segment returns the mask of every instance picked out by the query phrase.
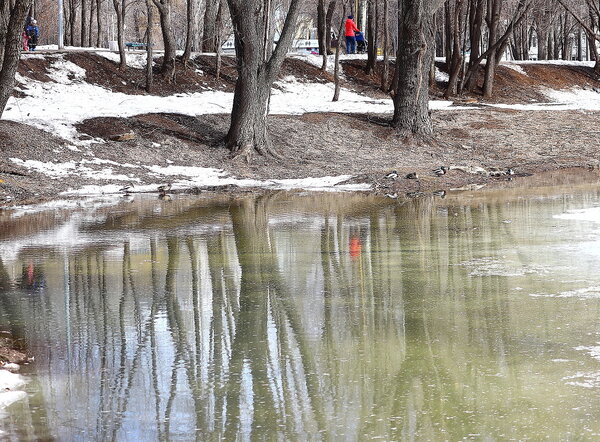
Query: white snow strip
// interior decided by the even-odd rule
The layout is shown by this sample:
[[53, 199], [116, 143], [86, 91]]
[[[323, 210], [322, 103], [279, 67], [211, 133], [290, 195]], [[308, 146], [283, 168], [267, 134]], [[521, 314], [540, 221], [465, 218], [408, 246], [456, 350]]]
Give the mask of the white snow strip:
[[554, 215], [553, 218], [558, 219], [570, 220], [583, 221], [590, 221], [600, 223], [600, 207], [594, 207], [592, 208], [577, 210], [571, 210], [567, 212], [562, 214]]
[[573, 290], [565, 291], [555, 294], [530, 294], [529, 296], [533, 297], [548, 298], [569, 298], [592, 299], [600, 299], [600, 287], [596, 286], [592, 286]]
[[10, 158], [11, 161], [21, 166], [45, 175], [51, 178], [55, 179], [71, 175], [75, 175], [93, 179], [103, 180], [126, 181], [139, 181], [139, 179], [120, 174], [114, 174], [111, 168], [105, 168], [101, 170], [95, 170], [81, 165], [86, 161], [76, 162], [72, 161], [61, 163], [47, 162], [43, 162], [35, 160], [24, 160], [17, 158]]

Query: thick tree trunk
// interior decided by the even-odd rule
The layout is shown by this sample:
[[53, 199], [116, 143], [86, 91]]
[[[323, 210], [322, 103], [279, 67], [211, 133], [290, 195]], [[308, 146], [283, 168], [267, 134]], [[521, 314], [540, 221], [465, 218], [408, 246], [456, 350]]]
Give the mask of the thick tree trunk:
[[171, 10], [171, 4], [170, 0], [154, 0], [154, 3], [157, 7], [159, 13], [164, 47], [164, 55], [161, 70], [162, 75], [170, 82], [174, 81], [175, 73], [176, 47], [175, 37], [173, 33]]
[[[471, 51], [468, 66], [470, 67], [467, 69], [473, 71], [477, 69], [476, 63], [481, 53], [480, 50], [484, 11], [484, 0], [470, 0], [469, 21], [469, 33], [471, 45]], [[470, 76], [463, 87], [470, 91], [474, 91], [476, 84], [476, 76]]]
[[[500, 19], [502, 0], [489, 0], [491, 3], [486, 20], [488, 26], [489, 44], [491, 46], [496, 45], [498, 38], [498, 30]], [[497, 61], [496, 57], [498, 49], [493, 49], [487, 57], [485, 71], [483, 89], [483, 94], [485, 98], [491, 98], [493, 93], [493, 86]]]
[[254, 150], [263, 155], [271, 155], [278, 156], [271, 146], [267, 132], [268, 102], [270, 98], [270, 91], [271, 83], [267, 77], [256, 68], [246, 70], [246, 75], [240, 77], [236, 83], [230, 128], [227, 137], [227, 146], [234, 154], [243, 156], [249, 161]]
[[291, 0], [289, 8], [280, 36], [278, 44], [271, 53], [271, 25], [275, 11], [264, 0], [227, 0], [234, 31], [238, 78], [235, 88], [230, 128], [226, 137], [226, 144], [234, 156], [244, 156], [248, 162], [254, 152], [280, 157], [272, 147], [267, 134], [267, 115], [272, 85], [291, 46], [297, 18], [299, 14], [301, 0]]
[[0, 29], [0, 45], [2, 49], [0, 56], [0, 118], [5, 108], [7, 102], [13, 91], [15, 80], [15, 76], [20, 56], [22, 44], [21, 37], [24, 21], [28, 10], [31, 4], [31, 0], [16, 0], [9, 5], [0, 2], [1, 11], [3, 15], [3, 20], [6, 20]]
[[431, 63], [432, 52], [429, 47], [434, 41], [432, 21], [434, 11], [431, 2], [420, 0], [398, 0], [399, 13], [398, 18], [398, 46], [397, 57], [398, 83], [393, 100], [394, 104], [394, 114], [391, 124], [402, 135], [414, 134], [428, 136], [434, 133], [428, 108], [429, 100], [428, 76]]
[[215, 0], [208, 0], [206, 3], [206, 7], [204, 17], [204, 27], [202, 47], [203, 52], [216, 52], [216, 17], [218, 10], [219, 2]]

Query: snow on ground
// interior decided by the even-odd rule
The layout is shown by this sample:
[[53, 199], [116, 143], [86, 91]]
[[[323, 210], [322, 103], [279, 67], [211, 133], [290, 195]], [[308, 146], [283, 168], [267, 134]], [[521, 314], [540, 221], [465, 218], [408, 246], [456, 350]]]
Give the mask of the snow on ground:
[[441, 82], [445, 83], [449, 82], [449, 74], [440, 70], [436, 65], [435, 70], [435, 79], [437, 82]]
[[12, 373], [8, 370], [0, 369], [0, 411], [1, 411], [13, 403], [23, 399], [27, 396], [26, 392], [17, 389], [22, 387], [27, 383], [23, 376], [16, 373]]
[[524, 76], [528, 76], [528, 75], [521, 65], [516, 63], [517, 62], [502, 62], [501, 65], [513, 70]]
[[541, 91], [553, 102], [549, 103], [515, 104], [494, 104], [480, 103], [480, 105], [506, 109], [510, 109], [523, 111], [550, 110], [581, 110], [596, 111], [600, 110], [600, 94], [594, 90], [590, 90], [579, 88], [573, 88], [569, 90], [556, 90], [545, 88]]
[[[32, 125], [51, 132], [77, 145], [84, 145], [94, 141], [80, 141], [74, 125], [86, 119], [100, 117], [126, 117], [148, 113], [181, 113], [192, 116], [207, 114], [222, 114], [231, 112], [233, 93], [218, 91], [206, 91], [194, 93], [182, 93], [164, 97], [148, 95], [129, 95], [87, 83], [85, 70], [57, 55], [49, 55], [52, 59], [48, 75], [54, 82], [44, 82], [17, 76], [20, 85], [16, 88], [24, 94], [23, 98], [10, 97], [3, 118]], [[374, 99], [342, 88], [339, 102], [331, 102], [334, 90], [333, 84], [299, 82], [293, 75], [275, 83], [270, 104], [270, 114], [300, 114], [312, 112], [356, 113], [393, 113], [392, 99]], [[202, 168], [173, 169], [157, 167], [146, 171], [154, 175], [158, 184], [173, 180], [174, 187], [237, 185], [285, 189], [297, 188], [353, 190], [367, 189], [365, 185], [337, 185], [349, 177], [329, 177], [301, 180], [270, 180], [266, 181], [244, 180], [226, 175], [222, 170]], [[13, 162], [56, 179], [66, 176], [75, 175], [122, 182], [105, 186], [88, 186], [71, 192], [82, 194], [118, 193], [124, 182], [140, 182], [124, 174], [114, 173], [109, 161], [96, 158], [93, 162], [103, 162], [107, 165], [101, 171], [88, 167], [90, 160], [63, 163], [31, 161], [14, 158]], [[589, 90], [577, 89], [558, 91], [548, 89], [543, 92], [555, 103], [506, 105], [489, 103], [487, 106], [525, 110], [600, 110], [600, 94]], [[454, 106], [451, 101], [430, 100], [430, 109], [475, 109], [471, 107]], [[128, 54], [128, 63], [137, 68], [145, 61], [145, 54]], [[310, 55], [296, 56], [320, 67], [321, 57]], [[92, 49], [101, 55], [111, 59], [119, 56], [114, 53]], [[154, 185], [136, 188], [136, 192], [155, 191]], [[435, 75], [439, 81], [447, 81], [447, 76], [438, 70]], [[520, 72], [522, 62], [505, 64]], [[579, 62], [547, 62], [558, 64], [586, 64]], [[345, 59], [364, 58], [364, 55], [349, 55]], [[27, 57], [45, 57], [41, 54], [28, 54]], [[146, 167], [139, 165], [129, 165], [125, 167]]]
[[[126, 53], [126, 62], [127, 66], [137, 69], [145, 69], [146, 65], [146, 60], [147, 58], [146, 53]], [[120, 57], [119, 53], [114, 52], [110, 51], [96, 51], [95, 54], [117, 63], [120, 63]], [[155, 54], [152, 58], [157, 58], [163, 55], [161, 54]]]

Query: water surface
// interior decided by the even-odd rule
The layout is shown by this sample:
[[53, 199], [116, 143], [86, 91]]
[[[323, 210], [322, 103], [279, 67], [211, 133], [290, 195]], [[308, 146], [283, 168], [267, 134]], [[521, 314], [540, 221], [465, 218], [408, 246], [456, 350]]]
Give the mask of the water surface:
[[0, 425], [13, 439], [104, 440], [209, 440], [213, 439], [416, 440], [594, 438], [600, 434], [600, 326], [600, 215], [600, 192], [597, 185], [564, 188], [504, 191], [399, 201], [356, 195], [274, 193], [257, 197], [176, 198], [168, 202], [144, 198], [65, 209], [6, 212], [0, 215], [0, 325], [25, 339], [36, 362], [27, 368], [29, 398], [6, 409]]

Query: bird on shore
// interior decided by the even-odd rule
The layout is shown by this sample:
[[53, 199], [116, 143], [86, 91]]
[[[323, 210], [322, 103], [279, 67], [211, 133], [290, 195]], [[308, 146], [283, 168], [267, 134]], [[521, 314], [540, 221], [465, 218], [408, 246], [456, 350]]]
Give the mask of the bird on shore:
[[124, 193], [126, 195], [130, 194], [135, 186], [134, 185], [132, 182], [129, 182], [128, 184], [120, 188], [119, 191], [120, 192]]
[[398, 174], [396, 170], [394, 170], [385, 175], [385, 178], [388, 179], [394, 180], [398, 178]]
[[515, 173], [515, 172], [512, 168], [508, 168], [506, 172], [507, 175], [514, 175]]
[[434, 169], [433, 172], [437, 177], [441, 176], [447, 173], [449, 169], [449, 168], [445, 166], [441, 166], [441, 167]]
[[416, 172], [410, 172], [412, 173], [408, 173], [405, 177], [407, 179], [418, 179], [418, 176]]
[[159, 185], [157, 189], [159, 193], [165, 193], [171, 190], [172, 184], [173, 183], [166, 183], [168, 184]]

